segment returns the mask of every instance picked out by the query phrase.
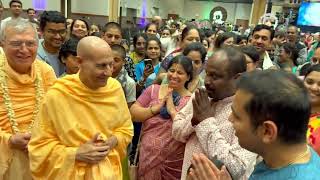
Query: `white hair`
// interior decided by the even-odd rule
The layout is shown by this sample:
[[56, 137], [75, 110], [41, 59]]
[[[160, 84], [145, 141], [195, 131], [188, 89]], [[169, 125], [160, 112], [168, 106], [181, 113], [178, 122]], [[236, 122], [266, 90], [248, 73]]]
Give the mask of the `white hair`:
[[35, 39], [38, 43], [38, 36], [36, 28], [26, 19], [19, 18], [17, 19], [13, 19], [9, 21], [4, 24], [5, 27], [2, 27], [1, 30], [0, 35], [1, 41], [4, 41], [6, 38], [6, 34], [8, 33], [8, 29], [11, 28], [17, 33], [22, 33], [30, 29], [31, 28], [34, 32]]

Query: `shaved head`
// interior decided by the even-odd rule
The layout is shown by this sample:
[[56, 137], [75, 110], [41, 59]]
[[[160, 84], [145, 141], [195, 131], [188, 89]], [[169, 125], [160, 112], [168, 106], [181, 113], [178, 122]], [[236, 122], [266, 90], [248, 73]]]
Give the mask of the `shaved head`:
[[78, 56], [83, 58], [84, 59], [90, 59], [96, 56], [97, 55], [97, 51], [101, 51], [107, 53], [111, 53], [111, 49], [109, 45], [102, 39], [98, 37], [94, 36], [89, 36], [82, 38], [79, 42], [77, 48], [77, 54]]
[[80, 70], [79, 75], [80, 79], [83, 83], [85, 85], [89, 88], [94, 90], [102, 87], [106, 86], [108, 78], [112, 76], [113, 64], [113, 56], [112, 51], [109, 45], [102, 39], [98, 37], [93, 36], [89, 36], [81, 39], [79, 42], [77, 49], [77, 57], [79, 61], [80, 66]]
[[160, 20], [161, 22], [162, 18], [159, 16], [154, 16], [153, 19], [155, 21], [159, 21]]

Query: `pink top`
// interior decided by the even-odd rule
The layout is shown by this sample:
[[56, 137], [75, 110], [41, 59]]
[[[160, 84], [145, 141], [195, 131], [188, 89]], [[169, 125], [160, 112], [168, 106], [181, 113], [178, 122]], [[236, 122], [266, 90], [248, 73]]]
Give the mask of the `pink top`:
[[182, 171], [182, 180], [186, 179], [187, 170], [191, 164], [192, 155], [195, 153], [203, 153], [210, 159], [214, 159], [215, 156], [227, 167], [233, 179], [248, 178], [252, 172], [255, 164], [257, 155], [240, 147], [237, 137], [235, 135], [235, 131], [232, 125], [228, 120], [231, 113], [231, 108], [233, 97], [229, 97], [217, 102], [216, 111], [216, 116], [207, 119], [198, 124], [196, 127], [192, 127], [191, 122], [193, 115], [193, 110], [192, 101], [190, 100], [184, 108], [178, 112], [173, 122], [173, 137], [182, 142], [186, 142], [185, 152]]

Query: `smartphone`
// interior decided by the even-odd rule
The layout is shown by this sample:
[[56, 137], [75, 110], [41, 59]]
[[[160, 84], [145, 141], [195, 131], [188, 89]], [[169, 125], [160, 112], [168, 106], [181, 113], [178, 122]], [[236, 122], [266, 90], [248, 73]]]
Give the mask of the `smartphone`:
[[153, 59], [144, 59], [145, 67], [145, 69], [153, 69], [152, 60]]

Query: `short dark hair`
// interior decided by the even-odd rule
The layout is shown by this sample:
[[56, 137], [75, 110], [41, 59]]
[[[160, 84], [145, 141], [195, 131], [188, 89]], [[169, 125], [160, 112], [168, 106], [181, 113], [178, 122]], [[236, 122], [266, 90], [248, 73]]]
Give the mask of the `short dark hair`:
[[105, 34], [109, 29], [114, 28], [118, 29], [120, 32], [121, 34], [122, 30], [122, 29], [119, 23], [113, 22], [108, 22], [107, 25], [106, 23], [102, 29], [103, 34]]
[[31, 8], [28, 8], [26, 12], [29, 13], [29, 11], [33, 11], [36, 12], [35, 9]]
[[247, 42], [248, 37], [245, 35], [236, 35], [236, 44], [239, 44], [242, 40], [246, 40]]
[[170, 68], [173, 64], [180, 64], [183, 68], [187, 74], [190, 78], [185, 84], [185, 88], [188, 88], [188, 84], [192, 81], [193, 77], [193, 69], [192, 60], [186, 56], [182, 55], [179, 55], [175, 57], [170, 62], [168, 65], [168, 72]]
[[295, 44], [286, 42], [287, 43], [284, 43], [282, 47], [287, 54], [291, 54], [290, 58], [291, 58], [295, 66], [298, 66], [298, 62], [297, 60], [299, 56], [299, 51], [296, 46]]
[[250, 57], [253, 61], [255, 63], [260, 60], [260, 55], [259, 53], [254, 46], [250, 45], [245, 46], [241, 47], [240, 51], [241, 49], [241, 53], [242, 52], [246, 55]]
[[276, 124], [278, 131], [278, 137], [282, 143], [289, 144], [294, 144], [301, 143], [306, 141], [306, 135], [311, 108], [308, 92], [302, 81], [293, 74], [282, 71], [272, 70], [266, 70], [264, 71], [256, 71], [244, 74], [240, 78], [237, 84], [237, 88], [245, 91], [251, 94], [252, 98], [246, 103], [245, 108], [250, 118], [251, 124], [256, 128], [264, 122], [270, 120]]
[[226, 32], [226, 29], [222, 27], [221, 27], [217, 28], [217, 30], [215, 32], [215, 37], [217, 37], [217, 36], [220, 30], [221, 31]]
[[282, 38], [286, 37], [286, 33], [283, 31], [279, 31], [275, 32], [275, 33], [274, 37], [278, 38]]
[[188, 25], [190, 26], [185, 27], [182, 32], [181, 36], [181, 40], [184, 40], [190, 31], [194, 29], [195, 30], [199, 33], [199, 37], [200, 35], [199, 29], [195, 26], [193, 25]]
[[252, 32], [252, 36], [255, 32], [260, 31], [264, 29], [269, 31], [270, 33], [270, 42], [274, 37], [274, 33], [276, 32], [272, 29], [273, 28], [264, 24], [260, 24], [256, 26], [255, 27]]
[[44, 11], [40, 17], [40, 30], [43, 31], [44, 31], [45, 27], [47, 24], [48, 23], [52, 22], [53, 23], [61, 23], [65, 24], [65, 28], [66, 26], [67, 28], [66, 19], [60, 12], [56, 11]]
[[144, 38], [146, 42], [148, 38], [146, 34], [142, 33], [139, 33], [137, 34], [133, 37], [133, 46], [136, 47], [136, 44], [139, 38], [140, 37]]
[[215, 34], [215, 32], [213, 30], [209, 29], [205, 29], [204, 32], [206, 37], [208, 38]]
[[298, 33], [299, 35], [300, 31], [299, 28], [296, 26], [291, 24], [291, 25], [288, 26], [287, 30], [292, 27], [294, 27], [297, 34]]
[[305, 75], [305, 79], [311, 72], [315, 71], [316, 72], [320, 72], [320, 64], [314, 64], [316, 65], [311, 65], [311, 66], [307, 68]]
[[126, 57], [126, 51], [124, 47], [120, 45], [116, 44], [115, 44], [111, 46], [112, 51], [114, 51], [118, 52], [121, 56], [124, 61]]
[[300, 69], [299, 74], [300, 76], [304, 76], [307, 77], [305, 76], [309, 69], [312, 65], [311, 63], [305, 63], [305, 65], [304, 63]]
[[240, 73], [246, 72], [246, 62], [244, 54], [235, 48], [233, 47], [224, 47], [226, 48], [222, 48], [215, 52], [215, 54], [218, 53], [224, 53], [226, 56], [229, 63], [228, 66], [228, 73], [229, 77], [232, 77]]
[[77, 47], [79, 40], [75, 38], [71, 38], [65, 42], [61, 47], [60, 52], [59, 50], [59, 55], [58, 57], [61, 62], [62, 62], [62, 58], [66, 58], [71, 55], [76, 56], [77, 56]]
[[224, 41], [230, 38], [234, 38], [234, 43], [236, 40], [236, 35], [232, 32], [227, 32], [223, 33], [219, 35], [218, 36], [215, 41], [214, 47], [217, 48], [221, 48], [222, 45]]
[[200, 53], [201, 57], [202, 64], [203, 63], [204, 63], [206, 56], [207, 53], [205, 47], [201, 44], [203, 43], [198, 42], [194, 42], [190, 44], [184, 49], [183, 54], [185, 56], [186, 56], [192, 51], [196, 51]]
[[155, 25], [156, 27], [157, 32], [158, 30], [158, 25], [155, 23], [150, 23], [148, 24], [147, 24], [145, 28], [145, 32], [147, 32], [147, 31], [151, 25]]
[[19, 0], [11, 0], [9, 3], [9, 7], [11, 7], [13, 3], [18, 3], [22, 6], [21, 7], [23, 6], [21, 1]]

